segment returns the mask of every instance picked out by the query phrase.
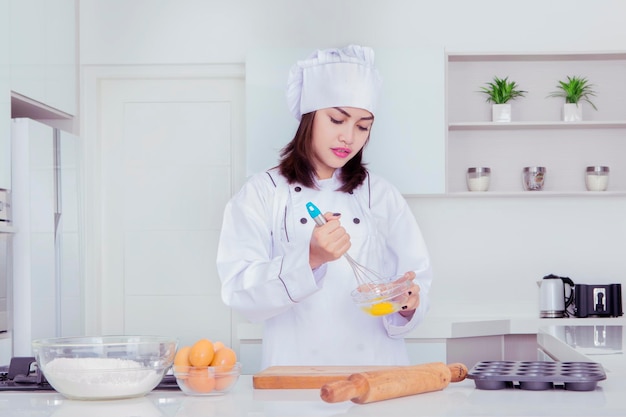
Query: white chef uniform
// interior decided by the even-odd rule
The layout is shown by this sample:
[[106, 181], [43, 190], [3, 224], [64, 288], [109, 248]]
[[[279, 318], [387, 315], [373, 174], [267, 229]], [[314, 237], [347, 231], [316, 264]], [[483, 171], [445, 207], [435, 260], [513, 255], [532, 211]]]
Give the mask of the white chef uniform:
[[[337, 192], [340, 182], [337, 169], [332, 179], [318, 181], [319, 189], [310, 189], [298, 184], [288, 184], [276, 169], [254, 175], [227, 204], [218, 252], [217, 265], [222, 285], [222, 297], [225, 303], [253, 322], [264, 322], [262, 367], [277, 365], [404, 365], [409, 363], [403, 337], [422, 321], [428, 308], [432, 273], [427, 250], [417, 223], [405, 200], [393, 185], [372, 174], [352, 193]], [[382, 317], [373, 317], [360, 310], [351, 300], [350, 294], [357, 286], [353, 271], [343, 256], [312, 271], [309, 265], [309, 247], [314, 221], [309, 217], [306, 205], [310, 200], [323, 212], [341, 213], [341, 224], [352, 238], [349, 253], [358, 262], [387, 276], [401, 275], [408, 271], [416, 271], [415, 281], [420, 287], [420, 305], [410, 321], [396, 313]]]

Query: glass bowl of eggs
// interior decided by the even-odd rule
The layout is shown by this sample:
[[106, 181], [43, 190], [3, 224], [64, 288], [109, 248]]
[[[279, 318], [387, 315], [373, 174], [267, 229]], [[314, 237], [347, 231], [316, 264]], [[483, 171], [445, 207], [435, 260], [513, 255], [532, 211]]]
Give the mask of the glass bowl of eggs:
[[408, 292], [412, 285], [411, 280], [397, 282], [397, 277], [389, 280], [378, 280], [360, 284], [351, 294], [353, 302], [366, 313], [375, 316], [383, 316], [397, 312], [405, 305], [408, 298]]
[[190, 346], [183, 346], [176, 353], [172, 370], [178, 386], [185, 394], [196, 396], [210, 396], [221, 395], [231, 390], [238, 380], [241, 373], [241, 363], [237, 362], [237, 355], [232, 349], [220, 342], [214, 343], [207, 339], [201, 339]]
[[227, 392], [236, 384], [241, 372], [241, 363], [236, 363], [231, 366], [207, 366], [203, 367], [185, 366], [174, 366], [173, 373], [179, 387], [185, 394], [195, 396], [210, 396], [221, 395]]

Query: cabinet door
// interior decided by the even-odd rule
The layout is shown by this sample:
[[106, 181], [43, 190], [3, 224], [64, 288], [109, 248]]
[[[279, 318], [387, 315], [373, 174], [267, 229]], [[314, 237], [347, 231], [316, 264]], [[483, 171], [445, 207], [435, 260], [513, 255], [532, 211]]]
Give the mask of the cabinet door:
[[244, 84], [242, 79], [226, 77], [179, 79], [169, 74], [161, 79], [113, 79], [99, 81], [103, 87], [98, 98], [99, 117], [102, 121], [97, 137], [101, 138], [98, 165], [102, 167], [102, 176], [95, 179], [96, 188], [102, 190], [101, 225], [101, 276], [94, 293], [85, 295], [101, 297], [101, 305], [86, 305], [87, 316], [98, 317], [98, 322], [88, 323], [87, 331], [108, 334], [168, 334], [178, 337], [181, 346], [191, 344], [203, 336], [231, 344], [231, 311], [221, 300], [219, 279], [214, 263], [224, 207], [233, 192], [241, 186], [243, 127]]
[[[5, 189], [11, 189], [11, 152], [10, 129], [10, 100], [5, 101], [0, 98], [0, 188]], [[9, 98], [8, 89], [2, 89], [3, 80], [0, 75], [0, 91], [4, 90], [8, 93], [4, 96]]]
[[54, 196], [55, 190], [53, 148], [53, 129], [42, 124], [26, 119], [14, 119], [12, 133], [13, 177], [14, 187], [12, 192], [14, 225], [17, 231], [14, 237], [13, 286], [13, 343], [15, 356], [31, 356], [31, 341], [38, 337], [51, 337], [55, 335], [55, 279]]
[[[8, 331], [9, 316], [8, 314], [9, 302], [10, 298], [8, 297], [11, 272], [12, 267], [11, 266], [10, 255], [12, 252], [12, 234], [8, 233], [2, 233], [0, 230], [0, 340], [3, 333]], [[0, 365], [5, 364], [0, 355]]]
[[57, 131], [56, 151], [57, 159], [57, 174], [59, 181], [57, 201], [56, 262], [58, 273], [58, 291], [57, 295], [59, 324], [58, 333], [62, 336], [69, 336], [81, 334], [84, 330], [83, 287], [82, 276], [83, 251], [81, 247], [81, 240], [82, 226], [80, 210], [80, 186], [81, 182], [79, 158], [80, 138], [62, 131]]
[[446, 341], [442, 339], [407, 339], [406, 342], [407, 350], [411, 364], [420, 364], [432, 362], [447, 362], [447, 354]]
[[11, 76], [11, 89], [25, 96], [41, 102], [45, 102], [44, 74], [45, 64], [45, 0], [10, 0], [10, 54]]
[[474, 337], [452, 338], [447, 340], [447, 355], [446, 359], [447, 363], [459, 362], [464, 364], [470, 369], [477, 363], [483, 361], [499, 361], [503, 360], [503, 335], [496, 335], [494, 336], [484, 336]]
[[10, 0], [10, 54], [11, 90], [58, 110], [70, 114], [76, 114], [77, 79], [76, 74], [76, 0]]
[[13, 120], [12, 139], [14, 188], [13, 193], [14, 224], [17, 231], [14, 238], [14, 273], [13, 284], [14, 328], [14, 355], [31, 356], [30, 342], [35, 338], [78, 335], [83, 332], [82, 284], [80, 275], [81, 255], [79, 240], [80, 226], [78, 208], [79, 173], [78, 164], [78, 138], [32, 120], [23, 118]]
[[76, 24], [77, 16], [75, 0], [45, 0], [45, 7], [46, 20], [44, 37], [45, 49], [44, 84], [46, 104], [71, 115], [77, 114], [77, 47]]
[[[373, 172], [386, 178], [404, 194], [422, 194], [443, 193], [445, 189], [445, 116], [444, 96], [445, 62], [443, 49], [405, 48], [377, 48], [375, 61], [383, 80], [383, 87], [370, 142], [365, 151], [365, 161]], [[299, 48], [274, 48], [252, 51], [246, 58], [247, 171], [249, 175], [276, 165], [279, 151], [292, 139], [297, 127], [297, 122], [289, 112], [286, 101], [287, 78], [291, 66], [309, 55], [312, 50]]]
[[9, 0], [0, 0], [0, 188], [11, 189], [11, 167], [10, 128], [10, 117], [11, 113], [10, 96], [10, 71], [9, 60], [10, 56], [9, 41], [10, 28], [9, 21], [9, 15], [10, 9], [9, 4]]

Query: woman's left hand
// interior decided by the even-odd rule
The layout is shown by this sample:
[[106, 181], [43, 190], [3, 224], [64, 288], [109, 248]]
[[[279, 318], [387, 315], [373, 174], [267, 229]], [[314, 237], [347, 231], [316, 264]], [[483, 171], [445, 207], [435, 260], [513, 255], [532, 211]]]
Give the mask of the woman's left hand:
[[399, 283], [407, 281], [411, 281], [412, 283], [407, 292], [405, 300], [401, 311], [400, 309], [399, 314], [408, 319], [412, 317], [416, 310], [419, 306], [420, 302], [420, 296], [419, 298], [420, 289], [419, 285], [412, 282], [416, 275], [414, 271], [409, 271], [397, 280], [395, 282]]

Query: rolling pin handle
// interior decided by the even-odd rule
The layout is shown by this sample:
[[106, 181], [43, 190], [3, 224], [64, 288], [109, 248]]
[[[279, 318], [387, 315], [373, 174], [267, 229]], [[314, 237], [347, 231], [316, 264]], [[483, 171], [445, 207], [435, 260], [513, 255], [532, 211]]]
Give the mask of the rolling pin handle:
[[450, 370], [451, 374], [451, 382], [458, 382], [462, 381], [467, 378], [468, 370], [467, 366], [461, 363], [453, 363], [447, 365]]
[[349, 379], [336, 381], [325, 384], [321, 387], [320, 396], [325, 402], [332, 403], [342, 402], [355, 399], [367, 393], [368, 388], [367, 383], [364, 378], [353, 378], [353, 375]]

